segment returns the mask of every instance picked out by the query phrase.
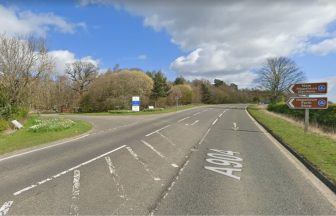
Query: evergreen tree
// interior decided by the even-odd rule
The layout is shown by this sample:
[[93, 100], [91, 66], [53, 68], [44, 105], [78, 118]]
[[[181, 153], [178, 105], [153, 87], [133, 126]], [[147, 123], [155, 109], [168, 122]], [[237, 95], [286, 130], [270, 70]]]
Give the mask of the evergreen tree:
[[180, 76], [176, 78], [174, 82], [174, 85], [179, 85], [187, 83], [186, 82], [185, 78], [181, 76]]
[[153, 88], [152, 91], [151, 98], [154, 99], [155, 103], [159, 97], [166, 97], [168, 94], [169, 89], [170, 89], [167, 83], [167, 79], [161, 71], [159, 71], [155, 73], [152, 73], [152, 76], [151, 76], [154, 82]]
[[208, 104], [209, 102], [210, 104], [211, 98], [211, 94], [209, 88], [206, 84], [202, 83], [201, 86], [202, 95], [201, 99], [202, 103]]

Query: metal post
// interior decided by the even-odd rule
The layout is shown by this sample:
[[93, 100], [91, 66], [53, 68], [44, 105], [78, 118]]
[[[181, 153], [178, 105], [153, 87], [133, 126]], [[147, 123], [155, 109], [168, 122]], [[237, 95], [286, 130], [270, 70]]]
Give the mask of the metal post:
[[304, 128], [304, 132], [307, 133], [308, 132], [309, 122], [309, 109], [305, 109], [305, 120], [304, 124], [305, 122]]

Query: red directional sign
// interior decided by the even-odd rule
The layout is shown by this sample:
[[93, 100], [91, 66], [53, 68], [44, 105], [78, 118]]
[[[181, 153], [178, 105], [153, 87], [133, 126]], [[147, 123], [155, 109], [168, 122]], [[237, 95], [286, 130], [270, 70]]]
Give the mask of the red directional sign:
[[301, 97], [292, 97], [294, 98], [290, 98], [287, 102], [288, 107], [292, 109], [327, 109], [328, 107], [328, 98], [326, 97], [317, 97], [313, 98]]
[[311, 94], [326, 94], [327, 92], [327, 86], [328, 88], [327, 82], [322, 82], [320, 83], [308, 83], [294, 84], [289, 87], [289, 91], [294, 94], [306, 95]]

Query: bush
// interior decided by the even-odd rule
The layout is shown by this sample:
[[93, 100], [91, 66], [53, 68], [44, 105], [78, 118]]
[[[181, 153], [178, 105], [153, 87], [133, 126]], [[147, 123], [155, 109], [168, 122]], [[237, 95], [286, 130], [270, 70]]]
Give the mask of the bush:
[[[329, 105], [328, 109], [322, 110], [310, 110], [310, 122], [319, 124], [320, 125], [327, 128], [327, 129], [334, 130], [335, 132], [336, 126], [336, 105]], [[304, 120], [304, 110], [301, 110], [289, 109], [287, 105], [283, 103], [279, 103], [281, 104], [269, 104], [267, 108], [267, 110], [278, 113], [284, 114], [300, 119]]]
[[43, 119], [37, 118], [33, 120], [33, 126], [28, 127], [28, 131], [33, 132], [38, 132], [55, 131], [59, 131], [67, 129], [71, 127], [75, 124], [75, 122], [69, 119], [57, 118]]
[[0, 132], [4, 131], [5, 130], [9, 127], [9, 125], [7, 121], [3, 119], [0, 119]]

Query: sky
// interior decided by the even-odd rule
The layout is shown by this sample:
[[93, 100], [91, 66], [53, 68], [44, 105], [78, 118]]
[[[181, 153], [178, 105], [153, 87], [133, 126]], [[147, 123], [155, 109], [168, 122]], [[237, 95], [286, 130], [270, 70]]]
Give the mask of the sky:
[[140, 0], [86, 0], [68, 1], [0, 0], [0, 32], [8, 35], [33, 36], [45, 38], [51, 55], [55, 61], [57, 73], [63, 74], [66, 63], [70, 63], [76, 60], [85, 60], [99, 65], [101, 72], [118, 64], [122, 68], [140, 68], [144, 70], [162, 70], [170, 81], [181, 75], [188, 79], [203, 78], [212, 81], [216, 78], [221, 79], [228, 83], [234, 82], [241, 88], [256, 87], [257, 70], [268, 57], [285, 56], [292, 58], [306, 75], [308, 82], [329, 81], [329, 98], [336, 102], [336, 1], [332, 0], [293, 1], [287, 0], [275, 1], [259, 0], [228, 0], [224, 1], [214, 0], [205, 1], [197, 0], [171, 1]]

